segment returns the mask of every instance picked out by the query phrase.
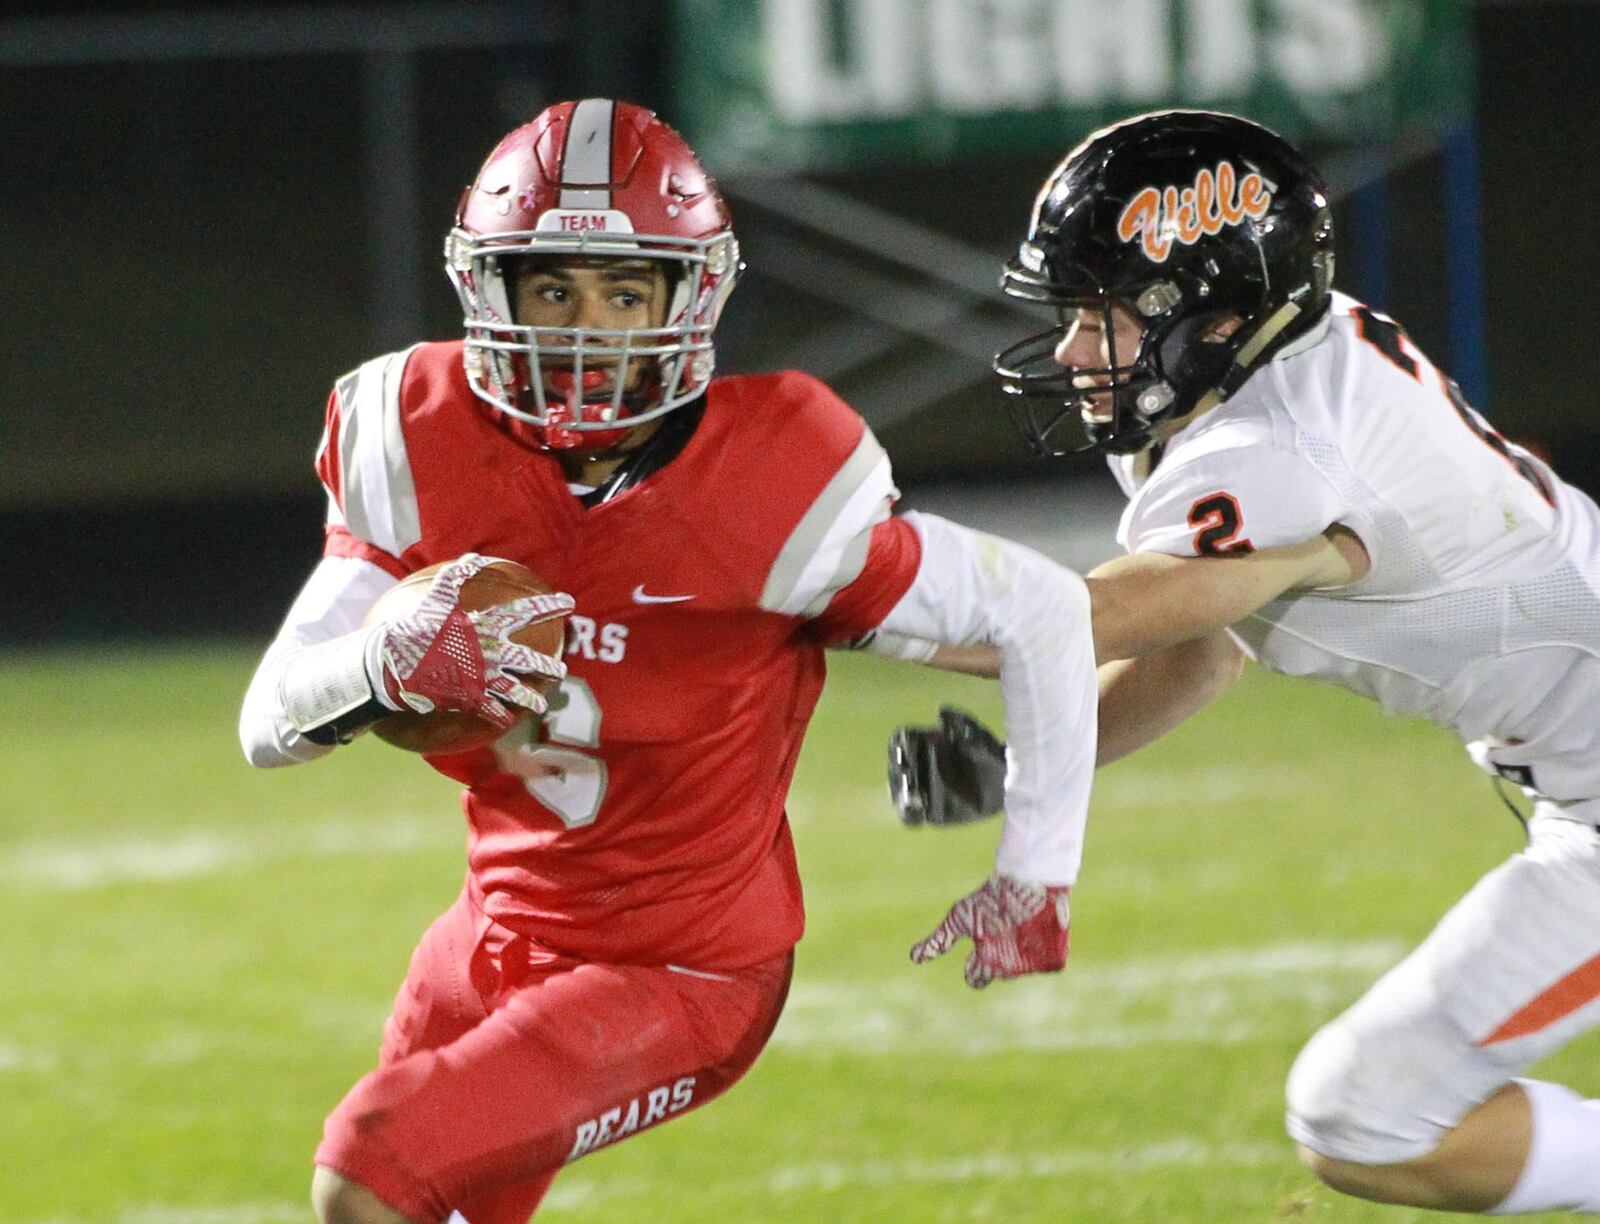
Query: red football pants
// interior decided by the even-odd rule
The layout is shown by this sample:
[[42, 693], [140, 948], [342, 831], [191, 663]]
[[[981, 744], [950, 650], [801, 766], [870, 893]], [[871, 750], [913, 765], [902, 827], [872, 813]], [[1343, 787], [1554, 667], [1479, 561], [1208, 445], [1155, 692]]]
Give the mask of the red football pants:
[[458, 1209], [471, 1224], [524, 1224], [561, 1167], [573, 1159], [704, 1104], [729, 1087], [752, 1065], [777, 1023], [792, 971], [792, 954], [731, 974], [702, 974], [674, 967], [597, 964], [555, 956], [487, 919], [464, 895], [429, 928], [416, 952], [384, 1033], [379, 1067], [356, 1084], [327, 1120], [315, 1162], [363, 1185], [411, 1220], [431, 1224]]

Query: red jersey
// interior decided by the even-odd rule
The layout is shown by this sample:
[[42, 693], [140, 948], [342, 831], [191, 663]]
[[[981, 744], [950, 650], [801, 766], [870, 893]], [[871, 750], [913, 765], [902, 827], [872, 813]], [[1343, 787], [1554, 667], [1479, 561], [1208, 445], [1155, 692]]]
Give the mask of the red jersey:
[[801, 892], [783, 806], [804, 731], [825, 677], [823, 643], [858, 636], [876, 626], [908, 589], [921, 559], [915, 532], [888, 512], [894, 494], [887, 459], [860, 417], [818, 381], [799, 373], [714, 379], [696, 432], [670, 464], [608, 501], [587, 507], [570, 491], [557, 461], [508, 437], [468, 388], [459, 342], [427, 344], [366, 363], [336, 386], [316, 467], [330, 497], [325, 553], [365, 559], [399, 576], [470, 551], [516, 560], [576, 601], [565, 650], [569, 674], [543, 723], [516, 729], [493, 748], [429, 760], [466, 785], [470, 888], [492, 918], [558, 952], [595, 960], [733, 969], [766, 960], [795, 943], [803, 927]]

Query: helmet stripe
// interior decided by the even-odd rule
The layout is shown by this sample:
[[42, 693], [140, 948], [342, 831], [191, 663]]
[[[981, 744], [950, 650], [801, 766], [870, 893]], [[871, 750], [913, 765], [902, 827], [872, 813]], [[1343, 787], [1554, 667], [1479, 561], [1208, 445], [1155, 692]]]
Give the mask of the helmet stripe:
[[577, 103], [570, 116], [562, 163], [560, 207], [564, 209], [611, 209], [613, 103], [610, 99], [590, 98]]

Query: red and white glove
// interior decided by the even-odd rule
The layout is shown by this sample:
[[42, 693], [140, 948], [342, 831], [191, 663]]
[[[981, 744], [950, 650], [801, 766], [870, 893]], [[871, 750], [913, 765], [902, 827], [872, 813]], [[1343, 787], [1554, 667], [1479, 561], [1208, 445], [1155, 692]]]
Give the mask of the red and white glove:
[[964, 967], [967, 985], [980, 990], [996, 979], [1010, 979], [1033, 973], [1061, 971], [1067, 959], [1070, 939], [1069, 886], [1039, 884], [996, 873], [978, 889], [955, 903], [935, 930], [911, 949], [911, 959], [920, 965], [944, 954], [962, 937], [971, 937], [975, 946]]
[[493, 558], [468, 553], [436, 573], [417, 609], [408, 617], [385, 627], [380, 650], [387, 698], [421, 714], [437, 709], [471, 711], [498, 727], [509, 728], [519, 715], [510, 705], [541, 714], [548, 708], [545, 697], [517, 677], [530, 676], [560, 681], [567, 672], [561, 660], [512, 641], [510, 636], [528, 626], [568, 614], [575, 606], [571, 596], [562, 592], [527, 596], [479, 612], [468, 612], [458, 604], [463, 583], [491, 563]]

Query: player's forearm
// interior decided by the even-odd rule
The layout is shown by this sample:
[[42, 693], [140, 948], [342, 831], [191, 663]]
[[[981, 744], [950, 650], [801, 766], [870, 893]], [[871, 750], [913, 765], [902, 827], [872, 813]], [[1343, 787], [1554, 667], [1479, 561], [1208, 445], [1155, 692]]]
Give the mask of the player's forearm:
[[1081, 578], [1031, 553], [1040, 562], [1019, 570], [1009, 631], [997, 635], [1001, 654], [1000, 684], [1005, 707], [1008, 751], [1004, 828], [996, 858], [996, 870], [1002, 874], [1049, 885], [1075, 884], [1081, 860], [1096, 749], [1098, 698], [1088, 595]]
[[362, 665], [366, 635], [359, 632], [363, 615], [380, 594], [396, 583], [394, 578], [368, 562], [345, 558], [324, 558], [295, 600], [278, 634], [265, 653], [246, 692], [239, 721], [240, 744], [249, 763], [260, 768], [302, 763], [324, 756], [331, 748], [310, 742], [296, 727], [284, 696], [284, 682], [292, 670], [307, 663], [308, 649], [349, 636], [353, 640], [348, 660], [323, 659], [323, 665], [333, 662], [341, 669], [349, 670]]
[[1076, 880], [1094, 758], [1096, 688], [1087, 591], [1078, 575], [1019, 545], [983, 535], [933, 516], [909, 515], [923, 540], [923, 566], [911, 589], [883, 623], [887, 630], [960, 647], [988, 646], [998, 652], [1001, 690], [1005, 706], [1009, 763], [1005, 799], [1006, 825], [997, 858], [998, 871], [1044, 884], [1069, 884]]
[[385, 694], [381, 656], [382, 635], [379, 629], [360, 628], [328, 640], [307, 642], [280, 638], [264, 657], [246, 695], [241, 714], [240, 737], [248, 761], [258, 767], [273, 767], [315, 760], [369, 726], [385, 712], [394, 710], [397, 704]]
[[1001, 653], [996, 646], [985, 644], [962, 646], [953, 646], [940, 644], [926, 661], [929, 666], [962, 674], [993, 679], [1000, 677]]
[[239, 732], [241, 746], [249, 763], [258, 768], [269, 768], [307, 762], [327, 754], [332, 747], [313, 744], [294, 728], [281, 696], [284, 673], [302, 648], [292, 642], [276, 642], [261, 661], [246, 693], [241, 710]]
[[1244, 656], [1226, 632], [1219, 632], [1131, 660], [1114, 661], [1099, 668], [1099, 709], [1097, 765], [1105, 765], [1128, 754], [1172, 730], [1225, 692], [1241, 674]]
[[1332, 538], [1320, 536], [1299, 544], [1265, 549], [1235, 557], [1180, 557], [1154, 553], [1138, 553], [1113, 559], [1095, 568], [1086, 578], [1092, 602], [1096, 656], [1101, 663], [1138, 657], [1209, 636], [1239, 621], [1287, 591], [1349, 581], [1350, 564]]
[[991, 679], [999, 678], [1001, 656], [998, 648], [990, 644], [952, 645], [880, 631], [867, 638], [851, 644], [851, 648], [891, 659], [920, 663], [936, 669]]

